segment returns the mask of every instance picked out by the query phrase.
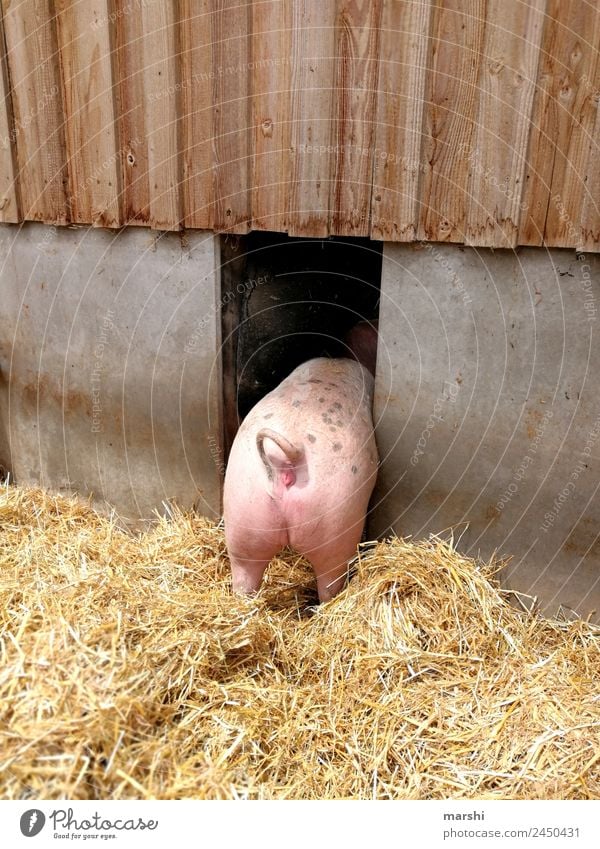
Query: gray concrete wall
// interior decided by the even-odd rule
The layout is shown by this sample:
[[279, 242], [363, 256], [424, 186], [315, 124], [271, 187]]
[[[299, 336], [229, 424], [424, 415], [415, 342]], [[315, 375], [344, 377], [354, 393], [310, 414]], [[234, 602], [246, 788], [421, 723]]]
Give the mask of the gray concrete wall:
[[[600, 608], [599, 555], [600, 414], [598, 324], [600, 257], [576, 258], [572, 251], [522, 249], [518, 253], [469, 249], [451, 245], [385, 245], [381, 295], [380, 336], [375, 412], [381, 467], [370, 520], [369, 535], [382, 535], [389, 529], [416, 538], [453, 529], [460, 550], [487, 558], [495, 551], [512, 559], [503, 579], [506, 585], [537, 596], [550, 613], [561, 604], [584, 615]], [[217, 519], [219, 515], [222, 462], [221, 306], [229, 300], [221, 290], [218, 238], [206, 233], [158, 234], [137, 227], [119, 232], [29, 224], [0, 228], [0, 462], [19, 482], [92, 496], [99, 507], [107, 502], [132, 523], [148, 519], [170, 499]]]
[[384, 251], [375, 417], [382, 464], [371, 517], [370, 534], [383, 534], [388, 529], [418, 538], [453, 528], [459, 550], [487, 558], [495, 551], [512, 559], [503, 579], [504, 585], [538, 596], [546, 611], [555, 612], [560, 603], [585, 615], [600, 608], [600, 361], [598, 311], [600, 292], [600, 257], [576, 257], [573, 251], [524, 249], [514, 252], [470, 249], [452, 245], [424, 244], [407, 246], [387, 244]]
[[220, 311], [218, 291], [218, 240], [212, 233], [190, 232], [184, 242], [177, 233], [160, 234], [136, 227], [118, 232], [84, 228], [58, 228], [29, 224], [0, 228], [0, 462], [11, 471], [17, 482], [92, 495], [99, 506], [106, 500], [131, 522], [150, 518], [154, 508], [161, 510], [163, 501], [171, 499], [215, 518], [220, 511]]

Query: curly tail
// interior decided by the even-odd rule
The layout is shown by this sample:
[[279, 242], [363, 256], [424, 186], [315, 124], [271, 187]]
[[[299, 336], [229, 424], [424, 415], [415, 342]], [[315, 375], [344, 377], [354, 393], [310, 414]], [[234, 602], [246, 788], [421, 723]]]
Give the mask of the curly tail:
[[282, 435], [275, 431], [268, 428], [263, 428], [257, 432], [256, 440], [257, 450], [266, 469], [269, 479], [273, 480], [273, 468], [266, 455], [264, 448], [264, 439], [268, 438], [274, 442], [286, 456], [290, 464], [294, 466], [298, 463], [302, 456], [303, 452], [302, 448], [295, 445]]

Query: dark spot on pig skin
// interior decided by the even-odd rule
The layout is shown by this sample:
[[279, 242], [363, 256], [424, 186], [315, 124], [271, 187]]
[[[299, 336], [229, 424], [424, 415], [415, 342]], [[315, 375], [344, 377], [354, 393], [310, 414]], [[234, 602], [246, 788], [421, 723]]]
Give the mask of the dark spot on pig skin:
[[335, 409], [340, 410], [342, 409], [342, 405], [339, 401], [335, 401], [337, 402], [334, 402], [333, 406]]
[[297, 408], [298, 407], [302, 405], [302, 403], [301, 401], [297, 399], [292, 402], [292, 406]]
[[315, 443], [316, 439], [316, 437], [312, 434], [308, 433], [307, 436], [308, 440], [312, 443]]
[[341, 420], [337, 420], [336, 423], [336, 424], [338, 427], [342, 427], [343, 426], [343, 422]]
[[319, 403], [324, 403], [325, 399], [322, 397], [321, 396], [318, 400]]
[[275, 414], [271, 413], [268, 413], [263, 416], [264, 419], [270, 419]]
[[329, 428], [330, 432], [337, 432], [337, 428], [335, 427], [331, 427]]
[[339, 452], [342, 448], [342, 444], [338, 442], [337, 442], [333, 444], [333, 451], [335, 452]]
[[351, 470], [353, 474], [357, 474], [358, 469], [357, 469], [356, 465], [353, 465], [351, 468]]
[[319, 384], [323, 382], [323, 381], [319, 379], [312, 378], [307, 381], [310, 383]]
[[[325, 386], [324, 388], [326, 392], [330, 392], [331, 390], [330, 386]], [[335, 386], [335, 384], [331, 384], [331, 386]]]

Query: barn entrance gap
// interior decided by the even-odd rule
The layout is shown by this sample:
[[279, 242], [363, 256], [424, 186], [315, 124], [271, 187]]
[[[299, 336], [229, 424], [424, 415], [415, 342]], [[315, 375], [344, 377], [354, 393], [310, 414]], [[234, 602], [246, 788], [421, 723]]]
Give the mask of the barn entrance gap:
[[366, 239], [352, 239], [337, 237], [322, 239], [297, 238], [275, 233], [256, 232], [245, 236], [221, 236], [221, 277], [224, 446], [226, 457], [241, 421], [255, 404], [302, 362], [317, 356], [347, 356], [347, 350], [342, 341], [346, 332], [360, 320], [374, 320], [378, 318], [383, 244]]

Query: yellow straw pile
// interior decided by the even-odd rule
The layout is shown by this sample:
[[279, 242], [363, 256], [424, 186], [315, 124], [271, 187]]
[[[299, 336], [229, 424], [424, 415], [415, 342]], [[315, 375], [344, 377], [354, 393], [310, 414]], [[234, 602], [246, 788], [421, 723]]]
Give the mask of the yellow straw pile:
[[438, 538], [417, 544], [397, 539], [364, 547], [347, 590], [328, 604], [317, 608], [312, 571], [291, 552], [273, 562], [260, 595], [250, 600], [232, 596], [222, 530], [199, 516], [174, 513], [137, 538], [77, 500], [9, 486], [0, 491], [0, 583], [2, 624], [0, 638], [0, 795], [4, 798], [414, 798], [600, 798], [600, 630], [587, 623], [550, 621], [510, 606], [491, 575], [497, 566], [484, 566], [460, 555]]

